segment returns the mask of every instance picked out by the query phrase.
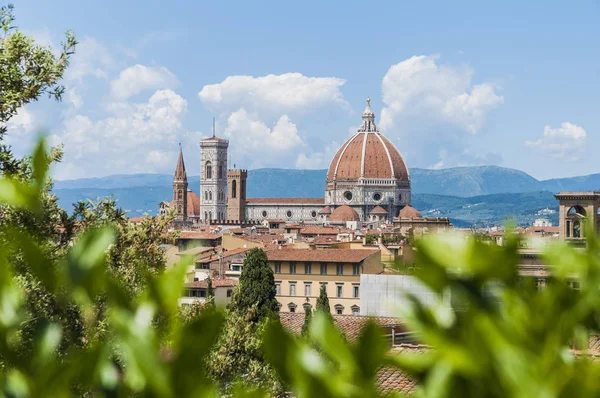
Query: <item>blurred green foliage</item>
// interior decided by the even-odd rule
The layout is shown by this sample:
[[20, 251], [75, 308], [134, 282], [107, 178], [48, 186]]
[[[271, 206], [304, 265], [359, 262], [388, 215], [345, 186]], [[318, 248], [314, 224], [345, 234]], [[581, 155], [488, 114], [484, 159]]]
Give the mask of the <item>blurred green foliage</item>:
[[[366, 324], [357, 340], [351, 343], [334, 327], [325, 295], [306, 328], [303, 339], [292, 335], [279, 322], [273, 275], [263, 251], [254, 249], [247, 258], [230, 307], [224, 313], [211, 306], [193, 306], [181, 312], [178, 305], [187, 266], [183, 263], [166, 270], [161, 245], [169, 218], [145, 218], [140, 224], [131, 224], [112, 200], [77, 203], [71, 217], [57, 206], [47, 174], [50, 162], [60, 160], [60, 151], [47, 151], [41, 139], [31, 157], [16, 161], [6, 146], [0, 149], [0, 387], [0, 397], [127, 396], [173, 397], [232, 396], [365, 397], [383, 396], [376, 377], [383, 367], [397, 369], [420, 383], [414, 397], [550, 397], [599, 396], [600, 367], [584, 351], [590, 334], [600, 331], [600, 245], [591, 227], [587, 231], [587, 248], [579, 249], [561, 245], [549, 247], [543, 256], [550, 269], [543, 289], [536, 289], [535, 278], [519, 277], [519, 238], [509, 233], [502, 247], [458, 236], [433, 236], [417, 241], [417, 266], [414, 275], [440, 298], [434, 305], [427, 305], [413, 295], [403, 313], [407, 328], [431, 348], [424, 353], [398, 355], [388, 346], [375, 322]], [[46, 92], [59, 99], [62, 90], [58, 84], [76, 41], [70, 33], [59, 58], [12, 29], [12, 8], [0, 8], [0, 23], [5, 33], [0, 39], [0, 142], [6, 122], [20, 107]], [[574, 291], [569, 283], [578, 279], [580, 288]]]

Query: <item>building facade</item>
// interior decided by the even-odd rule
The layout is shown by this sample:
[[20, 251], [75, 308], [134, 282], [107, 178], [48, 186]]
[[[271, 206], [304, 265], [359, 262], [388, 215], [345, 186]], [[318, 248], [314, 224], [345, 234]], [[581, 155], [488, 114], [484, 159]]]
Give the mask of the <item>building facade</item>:
[[200, 179], [200, 196], [201, 200], [200, 215], [205, 222], [213, 220], [222, 221], [226, 220], [227, 214], [227, 157], [228, 141], [214, 136], [200, 141], [201, 158]]
[[332, 210], [338, 206], [346, 205], [352, 207], [358, 214], [361, 221], [368, 221], [372, 216], [372, 212], [375, 208], [379, 208], [377, 218], [382, 217], [382, 210], [386, 212], [389, 221], [396, 216], [402, 207], [411, 203], [410, 175], [402, 155], [392, 143], [380, 132], [375, 123], [375, 116], [370, 106], [370, 100], [367, 100], [367, 105], [362, 115], [362, 123], [356, 134], [343, 144], [334, 157], [328, 170], [326, 182], [325, 197], [325, 204]]
[[[370, 106], [370, 99], [362, 115], [362, 123], [357, 132], [340, 147], [330, 164], [325, 183], [324, 197], [318, 198], [246, 198], [247, 170], [227, 170], [228, 141], [214, 136], [200, 141], [200, 206], [198, 219], [203, 222], [260, 222], [270, 219], [278, 219], [288, 222], [313, 224], [355, 222], [391, 222], [403, 207], [411, 204], [411, 188], [408, 168], [400, 152], [379, 130], [375, 122], [375, 115]], [[182, 182], [174, 180], [174, 189], [179, 193]], [[335, 212], [340, 207], [350, 207], [352, 212], [346, 210]], [[176, 202], [176, 208], [185, 208], [182, 202]], [[179, 219], [185, 218], [185, 214], [178, 214]], [[166, 203], [161, 202], [161, 211]], [[344, 215], [349, 215], [350, 219], [346, 220]]]
[[316, 250], [306, 249], [280, 249], [267, 252], [268, 261], [274, 273], [276, 288], [276, 297], [280, 305], [280, 312], [304, 312], [307, 307], [315, 309], [317, 299], [320, 293], [321, 285], [325, 285], [332, 314], [360, 314], [360, 275], [366, 273], [378, 273], [384, 271], [379, 250], [325, 249]]

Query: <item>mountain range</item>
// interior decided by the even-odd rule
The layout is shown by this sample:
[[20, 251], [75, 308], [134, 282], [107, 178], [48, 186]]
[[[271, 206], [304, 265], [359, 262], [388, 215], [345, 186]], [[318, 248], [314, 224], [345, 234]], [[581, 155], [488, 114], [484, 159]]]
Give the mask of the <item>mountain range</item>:
[[[551, 211], [558, 209], [558, 204], [552, 193], [562, 191], [600, 190], [600, 174], [558, 179], [538, 180], [522, 171], [495, 166], [478, 166], [474, 167], [461, 167], [437, 170], [414, 168], [410, 170], [413, 206], [420, 210], [427, 217], [449, 217], [455, 225], [462, 226], [499, 224], [510, 218], [521, 224], [529, 224], [537, 217], [539, 212], [547, 208]], [[147, 213], [156, 214], [158, 203], [163, 200], [170, 200], [172, 196], [172, 174], [133, 174], [71, 180], [55, 181], [54, 190], [62, 207], [69, 210], [72, 203], [82, 199], [93, 199], [109, 196], [116, 198], [122, 208], [129, 210], [131, 216]], [[248, 171], [247, 197], [322, 197], [327, 170], [264, 169], [257, 169]], [[190, 189], [199, 192], [199, 176], [190, 176], [188, 180]], [[546, 214], [553, 222], [557, 222], [557, 214]]]

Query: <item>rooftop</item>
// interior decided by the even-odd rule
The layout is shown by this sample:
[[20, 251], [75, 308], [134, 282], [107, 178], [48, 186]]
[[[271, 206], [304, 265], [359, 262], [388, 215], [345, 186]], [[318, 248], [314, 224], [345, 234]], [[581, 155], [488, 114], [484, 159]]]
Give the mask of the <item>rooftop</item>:
[[248, 204], [299, 204], [320, 205], [324, 205], [324, 198], [248, 198], [247, 201]]
[[[212, 284], [213, 288], [226, 287], [233, 287], [237, 286], [239, 282], [233, 279], [212, 279]], [[186, 287], [191, 288], [208, 288], [208, 279], [201, 281], [189, 282], [185, 284]]]
[[269, 261], [298, 261], [313, 262], [346, 263], [359, 263], [371, 255], [379, 252], [379, 249], [316, 249], [282, 249], [270, 251], [267, 254]]

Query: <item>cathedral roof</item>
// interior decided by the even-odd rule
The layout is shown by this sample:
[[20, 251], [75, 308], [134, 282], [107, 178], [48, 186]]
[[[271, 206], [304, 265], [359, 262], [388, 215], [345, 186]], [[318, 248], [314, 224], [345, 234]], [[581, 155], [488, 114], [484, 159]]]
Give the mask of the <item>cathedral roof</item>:
[[362, 123], [357, 133], [344, 143], [337, 152], [330, 165], [327, 176], [327, 180], [357, 180], [361, 178], [375, 178], [396, 179], [406, 181], [410, 179], [408, 169], [401, 154], [388, 138], [381, 134], [375, 124], [375, 116], [370, 106], [369, 99], [362, 117]]
[[413, 207], [409, 205], [405, 205], [400, 211], [398, 216], [402, 218], [422, 218], [422, 216], [420, 212]]
[[319, 213], [320, 214], [331, 214], [331, 208], [328, 206], [326, 206], [320, 210]]
[[359, 221], [360, 218], [357, 212], [351, 206], [343, 205], [338, 207], [333, 211], [329, 217], [329, 221]]
[[370, 214], [381, 214], [386, 215], [387, 213], [387, 211], [383, 208], [380, 206], [376, 206], [376, 207], [372, 209], [369, 213]]
[[175, 172], [174, 179], [176, 181], [183, 181], [187, 180], [187, 177], [183, 158], [182, 149], [180, 145], [180, 148], [179, 155]]
[[[200, 214], [200, 199], [198, 195], [192, 191], [188, 189], [187, 194], [187, 217], [191, 217], [196, 216], [197, 218]], [[170, 201], [170, 206], [174, 206], [174, 201]]]

